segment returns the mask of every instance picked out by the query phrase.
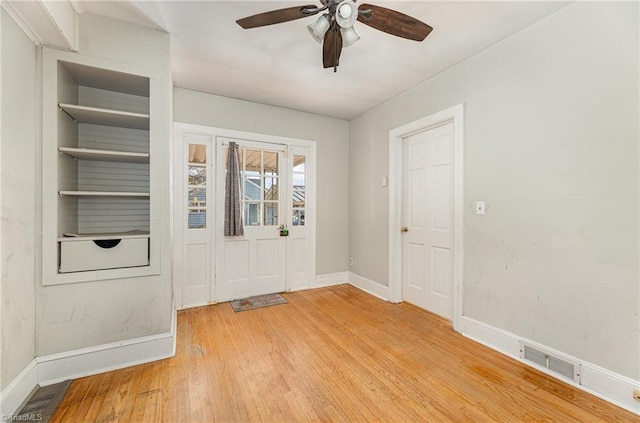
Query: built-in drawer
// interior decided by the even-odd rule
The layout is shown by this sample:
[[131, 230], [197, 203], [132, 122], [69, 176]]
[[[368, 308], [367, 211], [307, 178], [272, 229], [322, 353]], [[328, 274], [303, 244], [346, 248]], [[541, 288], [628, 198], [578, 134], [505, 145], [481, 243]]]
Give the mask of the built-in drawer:
[[60, 242], [60, 273], [64, 273], [119, 268], [145, 266], [149, 265], [149, 237], [138, 237], [137, 238], [109, 239], [94, 240], [74, 238]]

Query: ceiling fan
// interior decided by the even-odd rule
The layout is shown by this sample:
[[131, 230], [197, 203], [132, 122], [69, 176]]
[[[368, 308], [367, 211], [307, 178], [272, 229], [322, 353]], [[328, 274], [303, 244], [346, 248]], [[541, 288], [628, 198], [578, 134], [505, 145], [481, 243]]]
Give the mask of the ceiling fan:
[[342, 49], [355, 43], [359, 38], [353, 27], [356, 20], [381, 31], [403, 38], [418, 41], [423, 41], [433, 28], [420, 20], [399, 12], [379, 6], [368, 4], [363, 4], [358, 8], [355, 0], [320, 0], [322, 6], [307, 5], [292, 7], [261, 13], [240, 19], [236, 21], [243, 29], [248, 29], [286, 22], [314, 15], [326, 11], [314, 23], [307, 26], [312, 37], [318, 42], [323, 44], [323, 67], [337, 69]]

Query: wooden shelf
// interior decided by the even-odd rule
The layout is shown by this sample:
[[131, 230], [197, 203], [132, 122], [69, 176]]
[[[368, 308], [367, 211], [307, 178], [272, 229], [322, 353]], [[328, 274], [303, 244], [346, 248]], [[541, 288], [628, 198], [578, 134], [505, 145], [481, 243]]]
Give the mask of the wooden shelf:
[[117, 233], [96, 233], [68, 234], [64, 234], [58, 238], [58, 242], [69, 242], [78, 241], [97, 240], [120, 239], [149, 238], [150, 234], [149, 231], [134, 230], [134, 231], [121, 232]]
[[149, 114], [145, 114], [121, 111], [76, 105], [60, 103], [59, 107], [72, 118], [79, 123], [84, 123], [108, 126], [148, 130], [149, 128]]
[[138, 197], [149, 198], [151, 194], [140, 192], [117, 192], [95, 191], [59, 191], [59, 196], [90, 196], [113, 197]]
[[63, 147], [59, 147], [58, 150], [63, 153], [74, 158], [79, 159], [88, 160], [109, 161], [143, 163], [149, 163], [149, 153], [138, 153], [117, 151], [101, 150], [79, 148]]

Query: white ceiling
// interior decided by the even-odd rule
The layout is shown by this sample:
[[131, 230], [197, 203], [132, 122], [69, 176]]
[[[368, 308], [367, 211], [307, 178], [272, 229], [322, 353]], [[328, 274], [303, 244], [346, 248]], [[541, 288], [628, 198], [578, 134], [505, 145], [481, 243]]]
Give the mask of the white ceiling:
[[85, 0], [79, 2], [83, 11], [165, 30], [171, 34], [174, 86], [345, 119], [350, 119], [424, 81], [565, 6], [567, 2], [515, 1], [490, 2], [365, 0], [371, 3], [393, 9], [420, 19], [433, 27], [433, 32], [421, 43], [392, 36], [357, 22], [354, 27], [362, 38], [356, 44], [343, 50], [337, 74], [322, 67], [322, 47], [311, 38], [305, 27], [317, 18], [311, 17], [266, 27], [244, 30], [235, 23], [237, 19], [270, 10], [320, 2], [311, 0], [281, 1], [105, 1]]

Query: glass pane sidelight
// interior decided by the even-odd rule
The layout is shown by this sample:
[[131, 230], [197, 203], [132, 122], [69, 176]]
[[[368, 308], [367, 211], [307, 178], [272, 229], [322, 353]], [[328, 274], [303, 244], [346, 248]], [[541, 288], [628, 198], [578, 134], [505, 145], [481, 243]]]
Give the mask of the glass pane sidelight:
[[188, 195], [189, 199], [188, 204], [189, 207], [196, 207], [201, 208], [206, 206], [206, 188], [196, 188], [188, 187]]
[[298, 155], [294, 155], [293, 171], [292, 204], [293, 209], [292, 220], [292, 226], [305, 226], [306, 187], [306, 156]]
[[198, 144], [189, 144], [189, 152], [188, 163], [195, 163], [206, 164], [207, 159], [206, 156], [206, 145]]
[[279, 192], [278, 188], [279, 170], [279, 156], [277, 152], [239, 148], [239, 164], [241, 172], [242, 184], [241, 182], [244, 215], [243, 220], [245, 226], [275, 226], [279, 225], [278, 207]]
[[188, 175], [188, 185], [192, 186], [195, 185], [206, 185], [206, 167], [200, 166], [189, 166]]
[[188, 156], [187, 187], [187, 225], [189, 229], [202, 229], [206, 228], [206, 216], [207, 212], [206, 201], [207, 166], [206, 145], [198, 144], [189, 144], [188, 148], [189, 152]]
[[202, 229], [206, 228], [206, 209], [188, 209], [188, 229]]

